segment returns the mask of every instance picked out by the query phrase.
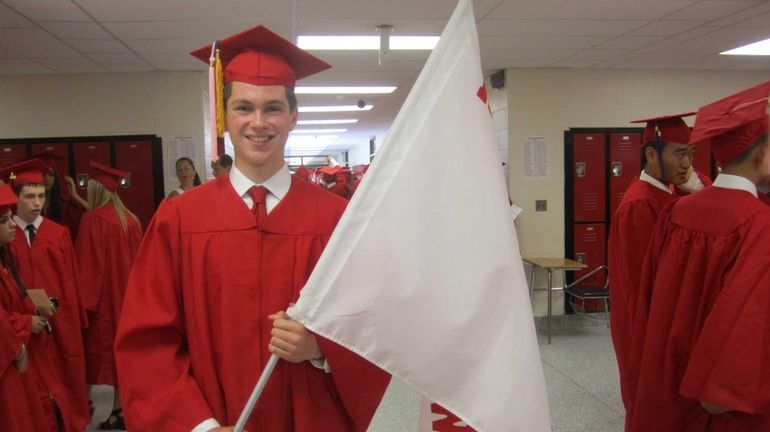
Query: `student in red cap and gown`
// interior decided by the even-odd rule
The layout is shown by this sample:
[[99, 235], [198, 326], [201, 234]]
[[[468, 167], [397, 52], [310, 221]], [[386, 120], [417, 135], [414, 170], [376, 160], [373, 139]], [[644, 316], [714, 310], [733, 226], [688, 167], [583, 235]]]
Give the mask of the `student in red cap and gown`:
[[48, 347], [59, 377], [70, 400], [73, 414], [84, 428], [90, 421], [82, 331], [88, 325], [77, 288], [76, 268], [73, 245], [67, 228], [41, 216], [46, 196], [44, 175], [50, 173], [50, 168], [39, 159], [32, 159], [2, 169], [4, 179], [12, 172], [14, 176], [10, 183], [19, 200], [14, 221], [16, 225], [16, 234], [11, 250], [21, 278], [31, 288], [44, 288], [49, 296], [58, 298], [59, 306], [55, 317], [50, 320], [54, 330], [51, 335]]
[[[39, 428], [35, 421], [44, 421], [45, 417], [42, 410], [42, 404], [34, 393], [27, 388], [22, 374], [26, 375], [29, 365], [29, 354], [21, 336], [14, 328], [11, 322], [11, 316], [4, 306], [4, 302], [0, 301], [0, 430], [7, 431], [24, 431], [47, 430], [48, 424], [42, 423]], [[16, 202], [16, 198], [9, 185], [0, 185], [0, 244], [8, 244], [16, 233], [13, 225], [10, 206]]]
[[45, 174], [46, 201], [43, 210], [43, 216], [68, 228], [71, 238], [75, 240], [82, 216], [88, 209], [88, 203], [78, 195], [73, 179], [67, 175], [62, 175], [56, 164], [60, 164], [63, 158], [50, 152], [43, 152], [32, 156], [28, 159], [39, 159], [52, 169]]
[[691, 138], [692, 143], [709, 142], [713, 153], [722, 170], [712, 187], [680, 199], [662, 211], [650, 243], [642, 274], [632, 337], [643, 338], [638, 384], [629, 430], [666, 432], [725, 431], [746, 432], [770, 430], [770, 381], [768, 377], [770, 311], [770, 209], [758, 199], [756, 186], [770, 180], [770, 149], [768, 145], [768, 100], [770, 81], [700, 108]]
[[75, 248], [83, 303], [88, 313], [89, 327], [85, 336], [87, 376], [88, 383], [115, 386], [115, 396], [113, 410], [109, 418], [99, 426], [103, 429], [119, 429], [124, 428], [120, 403], [113, 347], [130, 269], [142, 238], [141, 227], [138, 218], [124, 206], [118, 194], [120, 183], [128, 173], [91, 160], [92, 174], [87, 186], [90, 211], [83, 216]]
[[[9, 248], [16, 234], [16, 227], [9, 207], [17, 202], [16, 196], [9, 185], [4, 184], [0, 186], [0, 268], [0, 315], [7, 313], [8, 321], [19, 340], [23, 343], [28, 354], [28, 368], [21, 377], [25, 391], [19, 393], [0, 396], [3, 411], [9, 402], [17, 404], [16, 409], [27, 410], [34, 426], [31, 428], [15, 430], [82, 432], [88, 423], [77, 417], [71, 407], [70, 400], [60, 381], [52, 360], [49, 349], [48, 319], [54, 317], [53, 310], [39, 311], [34, 305], [27, 294], [27, 287], [19, 275], [10, 253]], [[18, 420], [23, 421], [21, 414], [16, 413]], [[14, 373], [6, 369], [5, 373]], [[14, 376], [8, 375], [12, 381]], [[5, 382], [5, 376], [0, 381]]]
[[632, 316], [638, 291], [639, 277], [649, 241], [659, 214], [663, 207], [675, 199], [668, 185], [680, 185], [686, 182], [691, 165], [690, 129], [682, 118], [696, 114], [692, 112], [634, 121], [647, 123], [643, 135], [643, 170], [638, 178], [627, 189], [612, 219], [608, 243], [608, 263], [612, 312], [610, 319], [611, 334], [616, 354], [620, 376], [621, 394], [626, 410], [630, 409], [634, 391], [636, 374], [628, 359], [630, 344], [636, 342], [630, 338]]
[[[246, 427], [251, 432], [365, 431], [390, 379], [387, 374], [355, 354], [308, 331], [284, 312], [298, 297], [345, 208], [346, 202], [310, 183], [292, 178], [284, 162], [284, 148], [297, 119], [295, 81], [330, 67], [326, 64], [261, 26], [219, 41], [224, 68], [226, 126], [234, 145], [235, 163], [229, 176], [220, 177], [160, 206], [148, 231], [132, 271], [116, 343], [116, 355], [128, 430], [198, 431], [227, 430], [235, 424], [271, 353], [280, 359]], [[192, 53], [208, 63], [211, 46]]]

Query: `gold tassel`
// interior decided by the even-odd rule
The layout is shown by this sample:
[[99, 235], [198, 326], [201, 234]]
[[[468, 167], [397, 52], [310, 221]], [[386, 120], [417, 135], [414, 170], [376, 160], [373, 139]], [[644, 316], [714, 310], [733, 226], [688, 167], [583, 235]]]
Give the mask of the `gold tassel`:
[[217, 135], [219, 137], [224, 137], [225, 128], [224, 99], [223, 91], [224, 92], [223, 74], [222, 63], [220, 57], [220, 50], [216, 49], [215, 73], [216, 81], [216, 103]]

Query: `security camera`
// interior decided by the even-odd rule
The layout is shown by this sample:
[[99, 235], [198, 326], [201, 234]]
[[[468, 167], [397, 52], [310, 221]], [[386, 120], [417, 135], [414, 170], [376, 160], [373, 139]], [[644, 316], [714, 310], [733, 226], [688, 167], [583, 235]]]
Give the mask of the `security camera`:
[[356, 104], [359, 109], [363, 109], [364, 108], [366, 104], [364, 100], [358, 100]]

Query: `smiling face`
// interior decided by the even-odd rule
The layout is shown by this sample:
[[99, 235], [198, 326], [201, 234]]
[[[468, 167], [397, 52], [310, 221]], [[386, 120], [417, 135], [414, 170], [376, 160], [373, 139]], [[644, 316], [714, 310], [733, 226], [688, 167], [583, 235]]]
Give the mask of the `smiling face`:
[[238, 169], [253, 180], [263, 181], [280, 169], [284, 163], [284, 150], [289, 134], [295, 127], [297, 120], [297, 109], [292, 110], [286, 96], [285, 86], [259, 86], [235, 81], [231, 83], [232, 89], [226, 105], [226, 125], [235, 151], [235, 163]]

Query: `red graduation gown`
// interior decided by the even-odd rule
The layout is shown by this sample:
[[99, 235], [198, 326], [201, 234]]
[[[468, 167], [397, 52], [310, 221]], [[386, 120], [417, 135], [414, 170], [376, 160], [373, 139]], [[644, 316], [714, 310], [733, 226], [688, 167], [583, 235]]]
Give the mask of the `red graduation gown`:
[[96, 384], [117, 385], [117, 380], [114, 359], [114, 339], [120, 314], [129, 273], [142, 236], [140, 227], [130, 216], [126, 214], [127, 232], [123, 228], [113, 205], [109, 204], [88, 212], [83, 216], [75, 246], [82, 303], [88, 312], [88, 328], [85, 338], [85, 347], [88, 384]]
[[649, 241], [661, 210], [676, 197], [641, 179], [636, 179], [627, 189], [611, 223], [608, 245], [608, 265], [610, 280], [610, 295], [612, 310], [610, 317], [611, 334], [616, 354], [620, 376], [621, 394], [626, 410], [630, 409], [635, 387], [636, 371], [629, 363], [630, 345], [636, 341], [631, 338], [631, 323], [638, 291], [639, 277]]
[[84, 422], [74, 414], [70, 404], [70, 400], [63, 388], [53, 364], [48, 346], [50, 342], [48, 334], [44, 331], [38, 334], [32, 334], [32, 325], [31, 316], [34, 312], [35, 307], [27, 296], [23, 296], [9, 271], [4, 266], [0, 272], [0, 304], [8, 313], [9, 321], [16, 334], [27, 346], [29, 358], [29, 366], [27, 371], [22, 375], [24, 384], [29, 394], [29, 408], [36, 426], [34, 430], [38, 431], [55, 430], [51, 425], [55, 425], [54, 408], [54, 403], [59, 407], [63, 421], [63, 430], [67, 432], [82, 432], [87, 425], [88, 421]]
[[0, 304], [0, 431], [31, 431], [35, 430], [28, 393], [24, 385], [21, 375], [12, 363], [21, 351], [22, 341], [11, 325], [7, 311]]
[[[234, 190], [227, 177], [220, 177], [161, 205], [149, 227], [131, 275], [116, 343], [116, 353], [124, 412], [129, 430], [189, 431], [207, 418], [215, 418], [223, 425], [234, 425], [267, 361], [272, 322], [266, 317], [289, 306], [306, 282], [345, 207], [345, 202], [308, 182], [292, 178], [290, 190], [268, 216], [264, 226], [258, 230], [254, 216]], [[251, 432], [365, 431], [388, 383], [390, 377], [370, 363], [324, 339], [317, 337], [332, 371], [328, 374], [306, 362], [293, 364], [280, 360], [246, 428]]]
[[[631, 423], [633, 431], [685, 432], [696, 431], [770, 431], [770, 382], [768, 378], [770, 318], [770, 265], [770, 209], [747, 192], [715, 187], [711, 187], [689, 197], [685, 197], [663, 210], [649, 247], [649, 254], [645, 262], [633, 336], [644, 337], [638, 384]], [[736, 409], [732, 412], [711, 417], [700, 405], [700, 400]]]
[[65, 390], [70, 398], [73, 414], [86, 424], [90, 421], [82, 331], [88, 325], [77, 288], [76, 267], [73, 247], [68, 229], [44, 217], [31, 248], [28, 244], [25, 233], [17, 226], [15, 241], [10, 246], [21, 278], [27, 284], [27, 288], [44, 288], [49, 296], [58, 297], [60, 306], [52, 320], [53, 332], [48, 346], [55, 367]]

